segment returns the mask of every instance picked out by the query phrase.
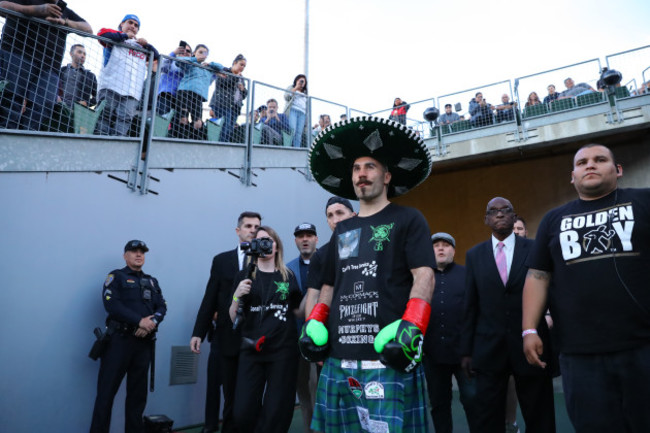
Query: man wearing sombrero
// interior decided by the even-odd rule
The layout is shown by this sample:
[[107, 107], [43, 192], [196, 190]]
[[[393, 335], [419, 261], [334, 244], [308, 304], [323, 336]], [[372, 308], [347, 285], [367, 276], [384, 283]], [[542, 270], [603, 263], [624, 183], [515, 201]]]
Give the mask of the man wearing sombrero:
[[428, 432], [423, 372], [418, 367], [422, 357], [423, 336], [428, 324], [434, 284], [433, 268], [435, 260], [430, 244], [428, 223], [418, 210], [390, 203], [389, 198], [405, 193], [425, 180], [431, 171], [431, 157], [425, 145], [414, 132], [390, 120], [364, 117], [338, 123], [321, 132], [313, 144], [309, 156], [312, 175], [323, 188], [336, 195], [361, 201], [358, 216], [339, 222], [331, 239], [329, 252], [324, 264], [323, 285], [318, 303], [311, 312], [301, 333], [300, 345], [303, 356], [312, 361], [326, 360], [320, 377], [312, 425], [312, 429], [323, 432], [355, 431], [384, 432]]

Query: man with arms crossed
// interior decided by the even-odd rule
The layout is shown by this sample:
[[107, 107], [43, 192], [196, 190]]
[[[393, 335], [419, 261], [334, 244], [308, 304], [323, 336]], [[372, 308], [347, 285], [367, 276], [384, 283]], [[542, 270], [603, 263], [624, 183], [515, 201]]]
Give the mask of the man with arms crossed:
[[529, 268], [524, 289], [522, 323], [525, 355], [531, 364], [546, 369], [546, 364], [539, 359], [546, 349], [534, 331], [545, 310], [548, 296], [555, 329], [560, 337], [560, 364], [568, 414], [577, 433], [619, 432], [638, 433], [650, 431], [650, 367], [650, 295], [647, 272], [650, 266], [650, 189], [618, 189], [617, 182], [624, 172], [609, 148], [597, 144], [589, 144], [579, 149], [574, 157], [571, 179], [579, 198], [548, 212], [541, 221], [534, 246], [528, 260]]

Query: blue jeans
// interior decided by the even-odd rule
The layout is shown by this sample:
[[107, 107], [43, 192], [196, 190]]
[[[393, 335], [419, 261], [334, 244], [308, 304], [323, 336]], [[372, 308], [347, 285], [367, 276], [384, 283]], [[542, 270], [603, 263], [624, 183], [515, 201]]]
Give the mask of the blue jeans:
[[638, 348], [605, 354], [574, 355], [560, 354], [560, 364], [568, 414], [577, 433], [621, 432], [632, 433], [646, 433], [650, 431], [650, 412], [648, 405], [650, 401], [650, 344]]
[[233, 136], [234, 126], [240, 110], [238, 107], [237, 109], [230, 107], [211, 107], [215, 114], [215, 118], [224, 118], [220, 139], [221, 142], [232, 142]]
[[[0, 106], [0, 128], [13, 129], [23, 129], [40, 130], [42, 124], [48, 124], [51, 117], [58, 89], [59, 77], [59, 71], [55, 71], [49, 66], [19, 55], [0, 50], [0, 80], [6, 80], [10, 82], [5, 89]], [[27, 103], [23, 114], [22, 112], [23, 103], [26, 99]]]
[[425, 357], [423, 363], [429, 397], [431, 405], [431, 413], [436, 433], [452, 433], [453, 429], [452, 413], [451, 409], [452, 401], [452, 376], [455, 376], [458, 384], [460, 395], [460, 400], [463, 406], [470, 429], [470, 431], [474, 431], [472, 424], [475, 418], [474, 411], [476, 396], [476, 380], [467, 378], [459, 364], [438, 364]]
[[291, 108], [289, 116], [289, 125], [292, 132], [293, 139], [292, 140], [292, 147], [302, 147], [302, 141], [306, 115], [304, 112]]
[[135, 114], [139, 101], [132, 97], [121, 95], [111, 90], [103, 89], [98, 92], [98, 101], [106, 100], [106, 104], [95, 129], [99, 135], [127, 136], [130, 130], [132, 120]]

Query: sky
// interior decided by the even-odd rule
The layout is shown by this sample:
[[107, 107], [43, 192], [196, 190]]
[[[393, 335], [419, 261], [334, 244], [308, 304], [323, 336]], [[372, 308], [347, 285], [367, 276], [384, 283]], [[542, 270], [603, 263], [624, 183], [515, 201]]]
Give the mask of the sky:
[[[646, 0], [544, 0], [443, 1], [435, 0], [309, 0], [309, 95], [325, 100], [337, 102], [362, 111], [374, 112], [391, 107], [395, 97], [412, 102], [475, 88], [597, 58], [604, 64], [605, 56], [650, 44], [647, 21], [650, 16], [650, 2]], [[89, 22], [95, 33], [102, 27], [116, 28], [126, 12], [136, 14], [141, 20], [140, 36], [145, 38], [162, 53], [169, 54], [181, 39], [193, 45], [204, 43], [211, 49], [208, 60], [230, 65], [237, 53], [243, 53], [249, 61], [243, 76], [285, 89], [304, 68], [305, 0], [170, 1], [162, 0], [112, 0], [108, 2], [68, 0], [68, 6]], [[590, 64], [585, 69], [571, 72], [586, 75], [573, 77], [576, 82], [596, 82], [598, 67]], [[543, 97], [546, 93], [546, 80], [528, 84], [525, 93], [535, 89]], [[632, 56], [645, 67], [650, 66], [650, 48]], [[510, 85], [505, 83], [485, 95], [493, 103]], [[342, 111], [339, 107], [323, 103], [317, 110]], [[409, 116], [418, 117], [430, 101], [411, 111]], [[463, 93], [457, 99], [466, 107], [469, 98]], [[558, 74], [557, 89], [564, 89]]]

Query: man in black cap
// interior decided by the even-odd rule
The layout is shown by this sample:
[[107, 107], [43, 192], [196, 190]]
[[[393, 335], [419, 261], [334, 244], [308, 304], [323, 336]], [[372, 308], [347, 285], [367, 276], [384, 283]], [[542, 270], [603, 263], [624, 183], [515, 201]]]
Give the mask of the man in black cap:
[[[326, 257], [330, 242], [328, 241], [315, 252], [310, 261], [307, 283], [307, 291], [305, 309], [305, 316], [308, 317], [317, 302], [320, 294], [320, 289], [323, 285], [322, 276], [322, 269], [324, 257]], [[333, 232], [339, 222], [357, 215], [349, 200], [338, 196], [332, 196], [327, 200], [325, 211], [328, 225]]]
[[[297, 258], [287, 263], [287, 267], [293, 272], [304, 297], [307, 290], [308, 271], [310, 266], [310, 260], [316, 251], [316, 247], [318, 240], [316, 226], [310, 223], [305, 222], [297, 226], [294, 231], [295, 242], [300, 254]], [[302, 357], [299, 357], [297, 384], [297, 393], [303, 418], [304, 427], [304, 431], [309, 432], [309, 427], [312, 416], [317, 382], [316, 367]], [[299, 332], [304, 322], [304, 317], [297, 320], [298, 330]]]
[[425, 180], [431, 171], [431, 156], [422, 140], [411, 130], [390, 120], [364, 117], [339, 123], [318, 135], [309, 153], [311, 173], [323, 188], [345, 198], [358, 198], [360, 202], [359, 216], [337, 223], [325, 262], [319, 303], [312, 309], [301, 334], [300, 343], [303, 356], [315, 361], [327, 357], [319, 382], [312, 428], [318, 431], [336, 432], [365, 430], [380, 431], [427, 432], [428, 426], [424, 393], [424, 375], [418, 367], [422, 357], [423, 338], [428, 324], [434, 284], [434, 257], [429, 240], [428, 224], [420, 211], [390, 203], [389, 198], [403, 194]]
[[167, 308], [157, 280], [142, 271], [145, 260], [145, 253], [150, 250], [142, 240], [131, 240], [124, 246], [125, 267], [111, 271], [105, 281], [102, 294], [104, 306], [108, 314], [106, 320], [107, 332], [110, 336], [107, 348], [101, 359], [96, 397], [90, 433], [109, 432], [114, 397], [125, 375], [127, 376], [125, 419], [125, 433], [140, 433], [144, 431], [143, 414], [147, 397], [147, 372], [155, 350], [154, 340], [159, 324], [163, 321]]
[[425, 357], [423, 363], [431, 406], [431, 413], [436, 433], [452, 433], [453, 427], [451, 406], [452, 398], [452, 376], [456, 378], [460, 394], [460, 400], [464, 408], [470, 431], [474, 431], [474, 403], [476, 395], [476, 381], [464, 375], [461, 367], [460, 346], [460, 339], [464, 307], [465, 283], [466, 272], [465, 267], [454, 262], [456, 242], [452, 235], [444, 232], [439, 232], [431, 236], [436, 263], [435, 276], [435, 297], [432, 302], [431, 318], [424, 341], [424, 349]]

